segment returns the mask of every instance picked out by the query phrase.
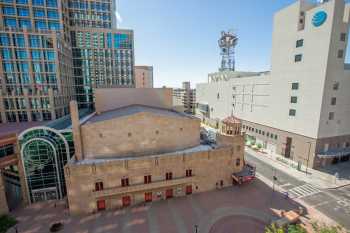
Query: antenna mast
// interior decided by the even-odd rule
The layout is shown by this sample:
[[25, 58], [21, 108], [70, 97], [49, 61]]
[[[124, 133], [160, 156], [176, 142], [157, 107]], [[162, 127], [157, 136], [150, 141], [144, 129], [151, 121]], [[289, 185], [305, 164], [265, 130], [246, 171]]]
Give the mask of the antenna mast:
[[227, 32], [223, 31], [222, 30], [220, 40], [219, 38], [218, 43], [220, 50], [220, 55], [222, 56], [220, 71], [235, 71], [235, 66], [234, 49], [237, 44], [238, 40], [238, 39], [237, 35], [231, 30]]

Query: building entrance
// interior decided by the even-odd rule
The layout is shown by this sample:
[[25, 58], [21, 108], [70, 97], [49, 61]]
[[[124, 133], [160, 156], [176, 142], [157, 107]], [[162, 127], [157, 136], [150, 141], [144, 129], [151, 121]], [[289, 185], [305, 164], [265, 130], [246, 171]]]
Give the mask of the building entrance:
[[54, 187], [49, 188], [36, 190], [32, 190], [33, 199], [33, 203], [37, 202], [50, 200], [54, 200], [58, 199], [58, 193], [56, 188]]

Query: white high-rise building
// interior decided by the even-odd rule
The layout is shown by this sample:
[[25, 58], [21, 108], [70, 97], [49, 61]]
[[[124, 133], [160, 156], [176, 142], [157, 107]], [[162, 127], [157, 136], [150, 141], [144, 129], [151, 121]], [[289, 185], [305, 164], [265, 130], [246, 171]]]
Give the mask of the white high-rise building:
[[329, 163], [349, 160], [350, 152], [350, 65], [344, 63], [348, 37], [350, 5], [341, 0], [330, 0], [314, 4], [300, 0], [277, 12], [274, 17], [271, 68], [270, 72], [232, 72], [228, 71], [209, 74], [208, 83], [196, 85], [197, 92], [196, 97], [198, 105], [197, 114], [207, 120], [217, 120], [233, 115], [243, 120], [243, 126], [246, 133], [270, 153], [276, 153], [313, 167], [320, 167]]

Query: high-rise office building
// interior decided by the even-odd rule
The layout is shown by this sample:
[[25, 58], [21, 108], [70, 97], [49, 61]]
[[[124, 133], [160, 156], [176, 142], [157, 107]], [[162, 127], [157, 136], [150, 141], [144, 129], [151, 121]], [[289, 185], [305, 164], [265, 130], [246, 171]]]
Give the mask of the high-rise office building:
[[100, 2], [90, 1], [24, 0], [1, 0], [0, 5], [0, 117], [0, 123], [54, 120], [69, 113], [68, 104], [70, 100], [77, 99], [81, 108], [89, 107], [93, 109], [93, 88], [104, 87], [134, 87], [133, 67], [134, 63], [133, 44], [133, 32], [129, 30], [121, 30], [115, 29], [116, 22], [114, 13], [115, 9], [115, 4], [113, 0]]

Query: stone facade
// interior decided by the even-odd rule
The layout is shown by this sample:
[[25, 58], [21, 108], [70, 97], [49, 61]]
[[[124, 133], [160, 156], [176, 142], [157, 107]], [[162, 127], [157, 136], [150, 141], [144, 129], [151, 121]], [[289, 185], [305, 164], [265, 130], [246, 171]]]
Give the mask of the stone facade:
[[8, 213], [9, 210], [8, 209], [6, 197], [5, 193], [5, 189], [3, 180], [1, 172], [0, 173], [0, 216], [4, 214]]
[[[199, 121], [189, 117], [163, 116], [148, 112], [142, 112], [130, 116], [114, 118], [110, 120], [88, 123], [81, 126], [81, 131], [84, 155], [85, 158], [94, 158], [101, 157], [108, 158], [129, 155], [133, 156], [156, 153], [162, 153], [195, 146], [199, 144]], [[119, 131], [116, 133], [116, 128]]]
[[[106, 209], [115, 209], [123, 207], [122, 197], [130, 197], [132, 205], [145, 202], [145, 193], [151, 193], [153, 201], [166, 199], [166, 190], [173, 189], [173, 197], [186, 195], [186, 187], [191, 186], [192, 192], [195, 193], [212, 190], [216, 188], [225, 187], [232, 184], [231, 173], [241, 171], [243, 164], [243, 136], [232, 137], [232, 145], [221, 146], [213, 150], [210, 146], [203, 146], [202, 151], [194, 152], [178, 151], [173, 153], [153, 155], [144, 157], [136, 157], [133, 159], [125, 159], [104, 161], [88, 164], [80, 163], [68, 165], [65, 170], [66, 182], [68, 193], [69, 207], [72, 214], [83, 214], [97, 212], [97, 201], [104, 200], [106, 204]], [[129, 178], [129, 186], [121, 187], [121, 178]], [[104, 189], [96, 192], [95, 185], [98, 182], [103, 182]], [[144, 185], [144, 176], [151, 175], [152, 182]], [[166, 180], [166, 172], [172, 172], [172, 180]], [[192, 176], [186, 177], [186, 170], [192, 170]]]
[[[222, 134], [218, 135], [216, 143], [206, 144], [201, 144], [200, 137], [200, 120], [174, 110], [140, 105], [132, 105], [95, 114], [88, 119], [80, 126], [77, 120], [72, 119], [72, 126], [75, 143], [75, 147], [82, 145], [81, 154], [75, 156], [65, 167], [65, 177], [69, 206], [71, 214], [85, 214], [107, 209], [114, 209], [145, 202], [158, 200], [221, 188], [232, 184], [232, 173], [241, 171], [244, 164], [244, 136], [239, 132], [234, 135]], [[76, 108], [76, 104], [71, 104], [72, 113]], [[78, 114], [72, 114], [73, 118]]]

